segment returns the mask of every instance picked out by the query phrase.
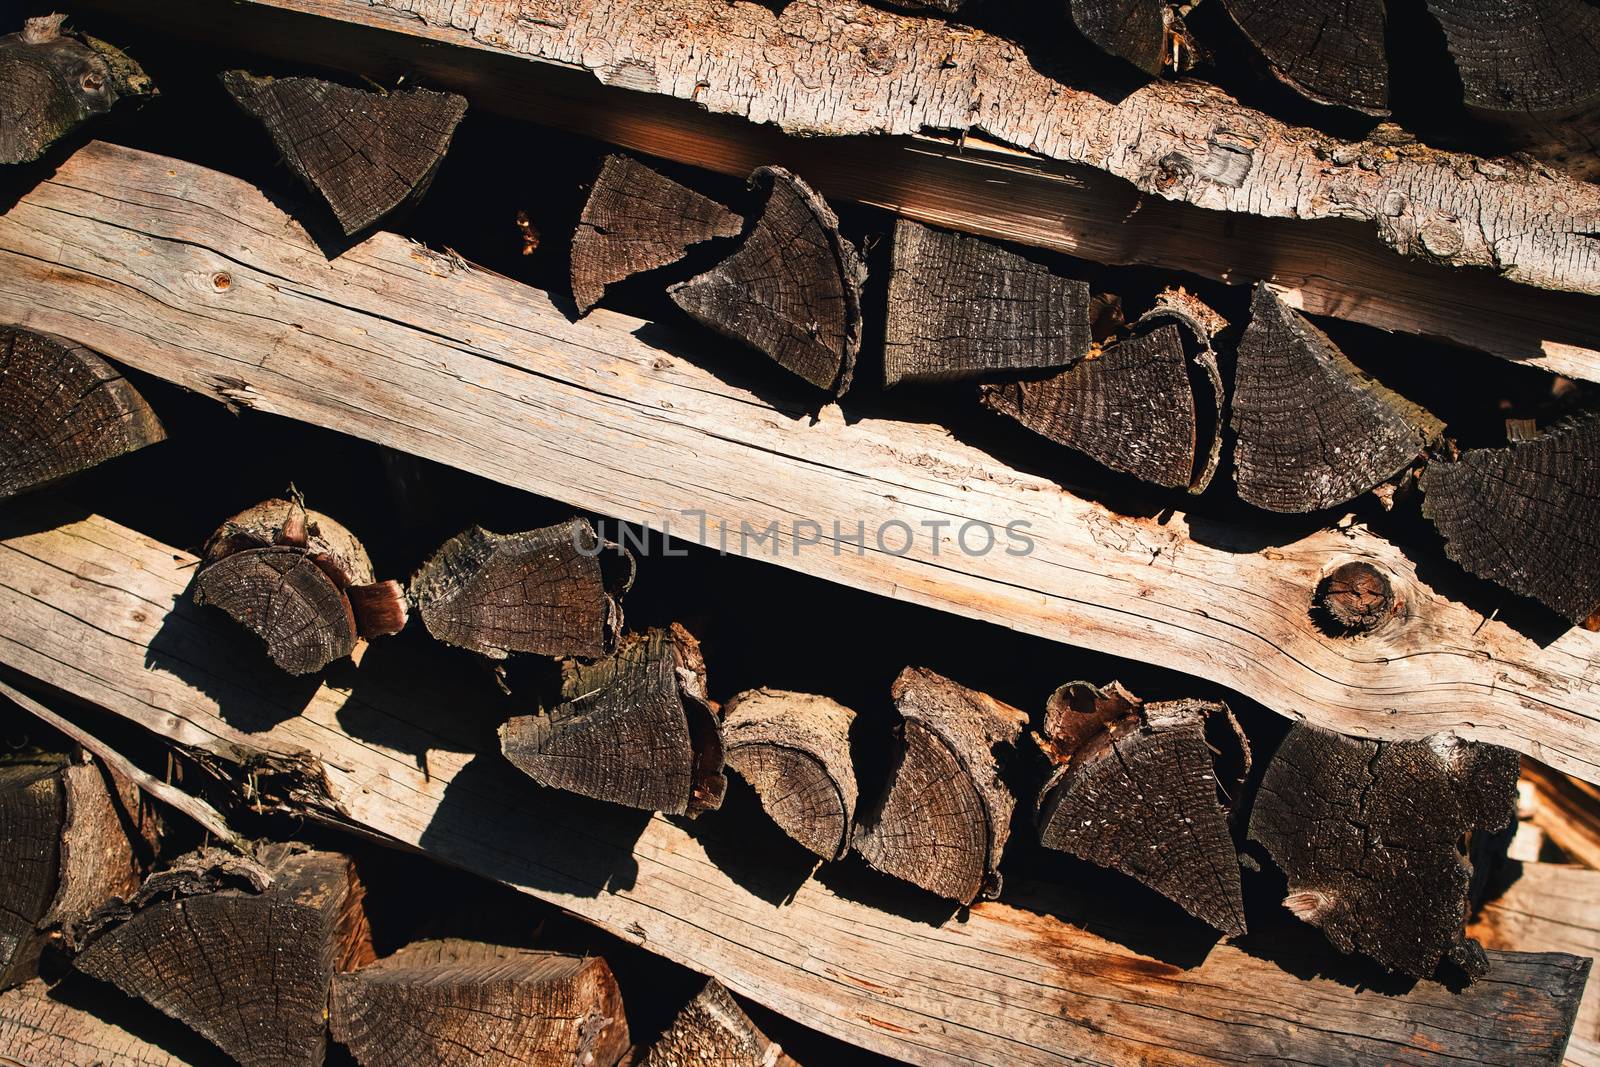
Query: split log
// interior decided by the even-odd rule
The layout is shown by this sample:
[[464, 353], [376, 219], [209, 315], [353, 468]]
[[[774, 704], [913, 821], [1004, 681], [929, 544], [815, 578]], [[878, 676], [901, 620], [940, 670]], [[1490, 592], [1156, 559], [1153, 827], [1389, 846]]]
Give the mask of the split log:
[[334, 1039], [347, 1046], [361, 1067], [393, 1067], [421, 1063], [446, 1067], [569, 1067], [612, 1067], [630, 1046], [620, 991], [608, 965], [600, 957], [583, 957], [451, 939], [415, 943], [358, 970], [334, 976], [330, 1026]]
[[1506, 448], [1470, 450], [1457, 463], [1431, 463], [1422, 475], [1423, 511], [1444, 535], [1446, 554], [1467, 570], [1522, 595], [1533, 597], [1577, 625], [1600, 626], [1600, 503], [1600, 414], [1589, 414], [1563, 423], [1535, 439], [1516, 442]]
[[73, 965], [85, 974], [109, 982], [188, 1026], [246, 1067], [315, 1067], [323, 1062], [330, 988], [334, 973], [355, 968], [372, 959], [370, 936], [361, 902], [363, 891], [351, 861], [343, 855], [321, 852], [290, 854], [280, 847], [267, 850], [259, 862], [216, 851], [191, 854], [151, 877], [127, 904], [109, 909], [86, 924]]
[[723, 743], [713, 707], [706, 696], [705, 669], [698, 642], [676, 622], [670, 628], [624, 638], [614, 654], [593, 664], [563, 663], [561, 704], [545, 714], [513, 717], [501, 729], [501, 747], [508, 760], [541, 785], [649, 811], [693, 815], [720, 807], [726, 787]]
[[1027, 720], [1026, 713], [925, 669], [908, 667], [896, 679], [891, 693], [902, 720], [897, 751], [885, 793], [861, 815], [851, 845], [872, 867], [964, 905], [998, 898], [1002, 882], [998, 867], [1009, 833], [1015, 799], [1000, 777], [995, 749], [1013, 744]]
[[1165, 0], [1066, 0], [1073, 23], [1083, 36], [1107, 53], [1123, 59], [1147, 74], [1158, 75], [1169, 66], [1179, 66], [1172, 57], [1177, 44], [1174, 39], [1182, 27], [1181, 18]]
[[61, 32], [66, 15], [52, 14], [27, 19], [21, 32], [0, 37], [0, 164], [26, 163], [39, 158], [49, 146], [91, 118], [108, 112], [119, 99], [146, 95], [155, 91], [152, 82], [135, 61], [105, 42], [89, 36]]
[[759, 688], [736, 695], [724, 708], [722, 726], [727, 765], [753, 786], [765, 811], [787, 834], [824, 860], [841, 859], [848, 849], [857, 798], [857, 786], [851, 754], [850, 734], [855, 715], [851, 710], [823, 696]]
[[744, 220], [717, 203], [625, 155], [613, 154], [605, 159], [580, 216], [571, 247], [572, 291], [580, 317], [598, 303], [611, 283], [679, 261], [691, 246], [719, 237], [738, 237]]
[[1303, 96], [1318, 103], [1338, 105], [1377, 116], [1389, 114], [1389, 69], [1385, 40], [1387, 18], [1383, 0], [1224, 0], [1224, 9], [1266, 60], [1274, 76]]
[[[1558, 1064], [1587, 964], [1566, 956], [1491, 952], [1491, 974], [1461, 992], [1427, 980], [1388, 992], [1329, 978], [1324, 951], [1302, 942], [1270, 941], [1247, 952], [1223, 942], [1175, 967], [1092, 931], [1128, 928], [1121, 902], [1075, 896], [1072, 887], [1007, 878], [1006, 901], [975, 904], [962, 920], [933, 924], [925, 915], [880, 909], [810, 878], [779, 903], [770, 894], [771, 862], [726, 828], [584, 804], [518, 787], [518, 772], [483, 757], [477, 722], [437, 715], [440, 665], [425, 655], [365, 664], [360, 688], [285, 692], [273, 667], [231, 655], [231, 624], [210, 613], [151, 609], [181, 601], [195, 557], [96, 516], [27, 514], [22, 531], [0, 537], [0, 661], [167, 738], [245, 787], [246, 766], [278, 768], [277, 781], [257, 775], [251, 799], [269, 810], [371, 832], [474, 874], [508, 883], [680, 964], [715, 973], [732, 991], [845, 1040], [898, 1058], [940, 1064], [1046, 1067], [1079, 1060], [1271, 1060], [1291, 1046], [1301, 1059], [1330, 1064], [1367, 1060]], [[1169, 933], [1145, 915], [1137, 943], [1161, 946]], [[177, 658], [203, 672], [200, 686], [164, 666]]]
[[574, 518], [562, 524], [503, 536], [474, 526], [446, 542], [411, 580], [410, 594], [427, 629], [438, 640], [495, 659], [505, 659], [513, 651], [552, 656], [601, 657], [614, 649], [623, 624], [620, 602], [607, 587], [598, 556], [605, 546], [588, 520]]
[[1532, 760], [1524, 759], [1519, 782], [1519, 799], [1527, 803], [1523, 815], [1574, 862], [1600, 871], [1600, 788], [1572, 778]]
[[1292, 730], [1269, 763], [1252, 810], [1248, 836], [1264, 845], [1288, 876], [1290, 890], [1283, 904], [1299, 918], [1320, 928], [1339, 951], [1362, 953], [1389, 967], [1420, 977], [1432, 976], [1442, 959], [1449, 958], [1473, 978], [1482, 978], [1489, 967], [1482, 948], [1463, 934], [1471, 872], [1461, 845], [1466, 834], [1501, 830], [1515, 818], [1516, 755], [1504, 748], [1438, 736], [1422, 741], [1390, 743], [1354, 739], [1302, 724]]
[[[96, 764], [51, 756], [0, 763], [0, 911], [0, 989], [19, 984], [36, 975], [41, 952], [56, 939], [61, 926], [83, 920], [113, 896], [129, 894], [139, 886], [142, 864], [156, 830], [153, 814], [141, 808], [137, 791]], [[144, 839], [136, 843], [130, 836], [130, 828]]]
[[761, 167], [751, 175], [751, 184], [769, 186], [768, 201], [738, 250], [711, 271], [668, 288], [674, 302], [699, 321], [754, 348], [818, 388], [840, 396], [849, 389], [861, 338], [860, 292], [866, 271], [853, 245], [839, 234], [837, 218], [820, 196], [794, 174], [777, 167]]
[[0, 995], [0, 1062], [12, 1067], [57, 1067], [61, 1065], [91, 1065], [95, 1067], [200, 1067], [201, 1062], [108, 1018], [79, 1006], [75, 999], [63, 999], [42, 980], [36, 979]]
[[[695, 342], [606, 311], [574, 323], [548, 295], [382, 234], [346, 251], [330, 271], [316, 243], [251, 185], [175, 160], [93, 144], [0, 216], [0, 321], [23, 320], [117, 352], [130, 365], [207, 396], [321, 426], [703, 544], [736, 546], [741, 528], [775, 532], [749, 555], [864, 590], [1118, 655], [1136, 646], [1144, 657], [1217, 682], [1275, 709], [1342, 731], [1398, 739], [1445, 731], [1507, 744], [1577, 776], [1600, 781], [1600, 691], [1591, 685], [1600, 636], [1580, 629], [1543, 643], [1452, 599], [1449, 569], [1420, 575], [1408, 553], [1364, 527], [1318, 531], [1259, 550], [1259, 530], [1174, 514], [1163, 523], [1121, 516], [955, 439], [940, 426], [877, 417], [805, 419], [809, 401], [779, 407], [694, 365]], [[1357, 642], [1329, 634], [1303, 609], [1330, 566], [1355, 557], [1382, 569], [1408, 606], [1403, 620]], [[959, 555], [921, 535], [901, 556], [893, 523], [947, 523], [976, 547], [993, 531], [993, 552]], [[866, 544], [794, 551], [810, 531], [795, 516], [808, 516], [849, 539], [862, 521]], [[238, 282], [222, 293], [187, 284], [225, 264]], [[437, 309], [452, 311], [461, 343], [439, 336]], [[1026, 522], [1027, 545], [1006, 538], [1011, 522]], [[149, 254], [105, 258], [104, 248], [126, 246]]]
[[[1246, 933], [1238, 860], [1229, 826], [1251, 760], [1248, 741], [1226, 705], [1196, 700], [1144, 703], [1114, 682], [1103, 690], [1083, 681], [1062, 686], [1047, 702], [1041, 745], [1056, 765], [1037, 795], [1036, 817], [1041, 843], [1135, 878], [1180, 905], [1192, 915], [1231, 937]], [[1225, 789], [1217, 774], [1205, 727], [1208, 717], [1221, 714], [1231, 727], [1242, 771]], [[1218, 795], [1235, 797], [1224, 807]]]
[[1308, 512], [1344, 504], [1402, 471], [1439, 438], [1444, 425], [1428, 411], [1406, 400], [1357, 368], [1329, 338], [1264, 285], [1257, 287], [1251, 303], [1251, 320], [1239, 343], [1232, 403], [1232, 425], [1235, 432], [1235, 479], [1239, 495], [1250, 504], [1277, 512]]
[[95, 352], [65, 339], [15, 328], [0, 328], [0, 500], [50, 483], [165, 439], [165, 431], [152, 409], [131, 383]]
[[903, 381], [937, 381], [1013, 371], [1065, 367], [1082, 360], [1091, 348], [1090, 291], [1085, 282], [1060, 276], [1047, 267], [987, 240], [934, 229], [901, 219], [895, 224], [884, 357], [884, 385], [889, 388]]
[[699, 994], [682, 1009], [668, 1028], [639, 1062], [639, 1067], [798, 1067], [795, 1061], [760, 1030], [721, 984], [714, 978], [708, 981]]
[[418, 201], [426, 191], [468, 106], [463, 96], [417, 88], [391, 92], [359, 90], [320, 79], [306, 77], [262, 78], [237, 69], [222, 73], [224, 87], [244, 111], [262, 123], [288, 167], [329, 205], [347, 236], [365, 230], [403, 206]]

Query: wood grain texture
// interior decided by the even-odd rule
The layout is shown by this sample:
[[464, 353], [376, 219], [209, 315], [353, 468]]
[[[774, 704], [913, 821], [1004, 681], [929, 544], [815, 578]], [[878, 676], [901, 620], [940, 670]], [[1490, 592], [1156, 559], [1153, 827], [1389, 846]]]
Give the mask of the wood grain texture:
[[78, 1003], [78, 998], [60, 999], [42, 980], [36, 979], [0, 995], [0, 1063], [22, 1067], [62, 1067], [66, 1065], [89, 1065], [99, 1067], [212, 1067], [216, 1060], [194, 1058], [147, 1037], [141, 1030], [131, 1030], [118, 1021], [102, 1017]]
[[798, 1067], [781, 1048], [761, 1031], [720, 983], [713, 978], [678, 1014], [668, 1028], [640, 1061], [639, 1067]]
[[850, 732], [856, 713], [825, 696], [759, 688], [736, 695], [723, 708], [722, 726], [728, 767], [747, 781], [756, 792], [765, 811], [786, 833], [824, 860], [841, 859], [848, 847], [859, 792], [851, 755]]
[[466, 870], [516, 886], [670, 959], [715, 976], [735, 992], [847, 1041], [934, 1066], [1147, 1062], [1189, 1064], [1295, 1056], [1332, 1064], [1360, 1059], [1433, 1064], [1442, 1055], [1520, 1064], [1557, 1062], [1584, 973], [1570, 959], [1491, 953], [1491, 974], [1460, 995], [1427, 981], [1396, 994], [1317, 975], [1329, 960], [1276, 941], [1245, 950], [1220, 944], [1182, 966], [1145, 956], [1117, 941], [1135, 933], [1113, 902], [1074, 899], [1069, 889], [1008, 879], [1003, 900], [974, 905], [963, 920], [937, 923], [862, 902], [846, 888], [806, 879], [779, 905], [770, 898], [770, 856], [752, 856], [738, 831], [631, 813], [531, 792], [516, 771], [482, 755], [480, 730], [465, 717], [437, 713], [452, 690], [431, 663], [407, 659], [364, 671], [358, 691], [324, 682], [310, 694], [237, 655], [231, 624], [185, 607], [182, 595], [194, 557], [97, 516], [14, 511], [0, 546], [0, 663], [83, 697], [223, 765], [239, 760], [300, 769], [296, 780], [261, 803], [376, 832]]
[[[80, 336], [132, 366], [213, 397], [345, 432], [595, 511], [715, 545], [719, 532], [781, 524], [771, 548], [751, 543], [751, 555], [859, 588], [1115, 654], [1129, 652], [1225, 684], [1279, 711], [1346, 732], [1399, 739], [1446, 731], [1507, 745], [1588, 780], [1600, 780], [1600, 635], [1576, 629], [1542, 644], [1455, 601], [1421, 575], [1405, 551], [1358, 526], [1265, 545], [1251, 531], [1175, 514], [1164, 523], [1119, 516], [960, 442], [938, 427], [872, 417], [803, 419], [806, 403], [781, 409], [694, 366], [691, 345], [602, 309], [572, 324], [544, 294], [381, 234], [329, 262], [294, 222], [246, 183], [176, 161], [97, 144], [86, 148], [0, 218], [0, 317]], [[1408, 607], [1405, 617], [1357, 643], [1323, 634], [1308, 612], [1323, 575], [1355, 558], [1381, 566]], [[947, 526], [936, 558], [925, 536], [905, 556], [879, 549], [872, 532], [895, 520], [913, 527], [936, 520], [976, 522], [967, 542], [981, 547], [986, 525], [997, 543], [986, 555], [964, 555]], [[795, 547], [811, 528], [787, 526], [799, 514], [851, 537], [858, 520], [869, 530], [863, 550]], [[1006, 523], [1030, 522], [1031, 554], [1007, 555]], [[224, 294], [196, 284], [226, 264], [236, 280]]]
[[1275, 76], [1312, 101], [1345, 106], [1374, 115], [1388, 115], [1389, 63], [1385, 47], [1386, 11], [1382, 0], [1224, 0], [1223, 7], [1265, 58]]

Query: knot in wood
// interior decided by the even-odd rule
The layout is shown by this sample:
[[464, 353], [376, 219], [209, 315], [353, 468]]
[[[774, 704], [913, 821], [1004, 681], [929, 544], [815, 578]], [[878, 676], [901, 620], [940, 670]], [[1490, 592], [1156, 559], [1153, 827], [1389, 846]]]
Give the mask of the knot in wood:
[[1154, 183], [1158, 190], [1167, 191], [1192, 177], [1195, 168], [1193, 163], [1187, 156], [1174, 152], [1164, 156], [1157, 162]]
[[217, 292], [226, 292], [231, 288], [232, 282], [231, 274], [225, 271], [220, 271], [213, 274], [210, 280], [213, 290]]
[[105, 85], [105, 79], [99, 74], [93, 71], [83, 72], [79, 80], [80, 87], [86, 92], [92, 93], [101, 91]]
[[1395, 599], [1390, 581], [1382, 571], [1367, 562], [1351, 561], [1335, 569], [1319, 583], [1314, 600], [1315, 604], [1342, 633], [1351, 634], [1371, 632], [1379, 627], [1395, 612]]
[[1444, 219], [1436, 219], [1425, 224], [1420, 231], [1421, 243], [1429, 255], [1441, 259], [1448, 259], [1458, 254], [1463, 249], [1463, 238], [1458, 224]]

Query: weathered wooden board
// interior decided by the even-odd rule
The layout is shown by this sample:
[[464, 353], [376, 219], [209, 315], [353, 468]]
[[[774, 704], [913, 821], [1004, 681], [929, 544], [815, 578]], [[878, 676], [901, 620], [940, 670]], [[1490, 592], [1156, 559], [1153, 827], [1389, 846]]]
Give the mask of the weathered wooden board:
[[[571, 4], [545, 0], [253, 0], [173, 0], [139, 10], [138, 20], [173, 33], [393, 80], [402, 76], [462, 92], [477, 106], [741, 177], [768, 163], [791, 168], [824, 195], [883, 207], [919, 221], [1058, 250], [1107, 263], [1154, 264], [1240, 284], [1267, 279], [1294, 306], [1391, 330], [1434, 336], [1580, 378], [1600, 380], [1600, 299], [1510, 283], [1490, 270], [1457, 270], [1440, 264], [1488, 263], [1512, 273], [1554, 265], [1560, 286], [1593, 291], [1600, 272], [1595, 187], [1520, 174], [1520, 168], [1400, 146], [1346, 144], [1274, 122], [1202, 86], [1155, 83], [1118, 103], [1048, 80], [1011, 43], [925, 17], [880, 11], [856, 0], [807, 0], [775, 8], [750, 2], [617, 0]], [[126, 10], [114, 0], [85, 0], [82, 6]], [[867, 95], [843, 103], [843, 86]], [[818, 132], [904, 136], [809, 136]], [[1396, 256], [1384, 242], [1419, 254]]]
[[[1358, 526], [1274, 544], [1259, 533], [1175, 514], [1165, 521], [1122, 517], [959, 442], [941, 428], [825, 409], [819, 419], [805, 418], [804, 397], [778, 408], [685, 359], [693, 344], [637, 320], [601, 311], [572, 324], [544, 294], [391, 235], [378, 235], [330, 262], [293, 221], [247, 183], [175, 160], [97, 144], [86, 147], [0, 217], [0, 319], [72, 337], [137, 368], [227, 402], [326, 426], [604, 514], [739, 551], [742, 528], [775, 535], [743, 543], [747, 554], [852, 586], [1115, 654], [1136, 656], [1226, 684], [1283, 713], [1351, 734], [1404, 739], [1445, 731], [1514, 748], [1588, 780], [1600, 780], [1600, 635], [1577, 628], [1542, 644], [1451, 599], [1423, 578], [1403, 550]], [[1350, 559], [1382, 567], [1406, 607], [1404, 615], [1356, 641], [1323, 633], [1308, 610], [1320, 577]], [[1019, 521], [1033, 551], [1005, 531]]]
[[254, 761], [257, 802], [361, 827], [552, 902], [655, 952], [715, 976], [730, 988], [807, 1025], [891, 1055], [922, 1064], [1195, 1063], [1276, 1061], [1434, 1063], [1457, 1060], [1556, 1064], [1581, 992], [1585, 965], [1572, 957], [1492, 953], [1490, 974], [1459, 994], [1429, 981], [1401, 989], [1322, 977], [1334, 961], [1272, 937], [1248, 948], [1189, 946], [1183, 966], [1148, 957], [1090, 930], [1166, 946], [1187, 940], [1118, 914], [1117, 903], [1074, 901], [1067, 890], [1009, 878], [1002, 900], [935, 915], [909, 886], [808, 876], [809, 859], [788, 870], [751, 844], [739, 825], [703, 818], [692, 826], [535, 788], [492, 753], [482, 753], [484, 707], [421, 649], [385, 659], [382, 644], [370, 647], [359, 669], [312, 688], [275, 672], [226, 620], [191, 607], [184, 593], [196, 559], [112, 522], [47, 501], [15, 504], [0, 523], [0, 663], [97, 704], [187, 747], [234, 761], [264, 750], [282, 758]]

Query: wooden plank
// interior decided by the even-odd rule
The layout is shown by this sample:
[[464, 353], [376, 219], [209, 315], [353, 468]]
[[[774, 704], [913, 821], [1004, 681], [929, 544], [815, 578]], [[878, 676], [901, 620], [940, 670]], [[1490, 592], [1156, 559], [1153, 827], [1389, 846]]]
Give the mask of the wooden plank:
[[[1249, 530], [1176, 514], [1165, 520], [1123, 517], [953, 439], [943, 428], [828, 408], [814, 421], [799, 402], [779, 408], [691, 363], [696, 340], [605, 311], [571, 323], [543, 293], [381, 233], [330, 262], [295, 223], [249, 184], [189, 164], [106, 145], [88, 145], [0, 218], [0, 319], [70, 336], [137, 368], [220, 400], [325, 426], [627, 521], [738, 552], [743, 531], [777, 530], [767, 542], [744, 538], [745, 554], [863, 589], [1111, 653], [1133, 655], [1223, 683], [1282, 713], [1348, 733], [1399, 739], [1446, 731], [1511, 747], [1590, 781], [1600, 779], [1600, 635], [1577, 628], [1541, 643], [1462, 604], [1421, 576], [1405, 552], [1358, 525], [1273, 545]], [[1308, 608], [1323, 574], [1350, 559], [1370, 562], [1388, 574], [1406, 614], [1357, 641], [1325, 634]], [[1016, 522], [1033, 550], [1006, 532]]]
[[[1400, 988], [1347, 973], [1322, 944], [1303, 945], [1280, 930], [1244, 947], [1197, 944], [1176, 930], [1151, 930], [1101, 902], [1075, 899], [1070, 890], [1008, 877], [1003, 899], [936, 915], [908, 888], [833, 869], [820, 880], [751, 848], [745, 824], [707, 814], [692, 825], [536, 789], [492, 753], [481, 753], [484, 721], [499, 705], [490, 685], [468, 686], [442, 661], [449, 651], [424, 643], [385, 659], [382, 644], [367, 648], [358, 671], [333, 676], [314, 689], [273, 671], [225, 619], [193, 607], [185, 593], [196, 559], [100, 517], [39, 503], [0, 518], [0, 663], [121, 715], [191, 749], [227, 777], [228, 763], [265, 750], [277, 758], [252, 760], [254, 802], [369, 830], [547, 900], [650, 950], [717, 977], [730, 988], [816, 1029], [921, 1064], [1204, 1063], [1294, 1059], [1319, 1063], [1558, 1062], [1586, 971], [1571, 957], [1494, 953], [1488, 977], [1457, 993], [1430, 981]], [[1140, 954], [1117, 940], [1185, 947], [1182, 965]]]
[[[881, 207], [923, 222], [1048, 248], [1107, 263], [1160, 265], [1234, 283], [1268, 280], [1297, 308], [1400, 332], [1436, 337], [1579, 378], [1600, 380], [1600, 299], [1515, 284], [1489, 270], [1457, 270], [1423, 258], [1398, 256], [1381, 242], [1370, 218], [1344, 217], [1350, 190], [1269, 219], [1235, 193], [1204, 208], [1145, 190], [1110, 172], [997, 142], [976, 124], [911, 123], [902, 136], [795, 136], [778, 128], [785, 102], [822, 96], [811, 86], [772, 89], [728, 107], [709, 101], [692, 76], [635, 84], [624, 54], [577, 63], [551, 61], [544, 53], [566, 39], [566, 13], [549, 3], [428, 3], [411, 13], [403, 0], [256, 0], [223, 6], [216, 0], [174, 0], [140, 10], [138, 19], [172, 34], [248, 47], [289, 59], [351, 70], [390, 81], [402, 75], [460, 91], [477, 107], [607, 140], [628, 148], [740, 176], [769, 163], [791, 168], [825, 195]], [[1003, 52], [1011, 58], [983, 65], [984, 76], [1018, 67], [1034, 85], [1040, 76], [1008, 44], [956, 29], [949, 45], [963, 64], [937, 74], [954, 85], [973, 78], [974, 51]], [[786, 6], [772, 34], [780, 40], [798, 23], [841, 4], [879, 29], [864, 38], [894, 39], [884, 28], [926, 19], [875, 12], [850, 0], [809, 0]], [[1393, 191], [1425, 205], [1438, 193], [1431, 180], [1413, 189], [1385, 161], [1395, 150], [1381, 147], [1356, 215]], [[1563, 246], [1577, 262], [1600, 261], [1600, 243], [1576, 234]], [[1308, 173], [1349, 177], [1360, 166], [1328, 164], [1311, 153]], [[1595, 191], [1580, 185], [1572, 202], [1554, 214], [1582, 218]], [[1182, 114], [1192, 87], [1149, 90], [1173, 95], [1160, 104]], [[1065, 105], [1044, 114], [1053, 127], [1070, 127], [1082, 116]], [[1230, 128], [1262, 119], [1246, 109], [1220, 104]], [[1207, 128], [1177, 138], [1190, 150], [1209, 151]], [[1310, 134], [1301, 149], [1333, 152], [1325, 138]], [[651, 8], [648, 22], [670, 27], [683, 23]], [[727, 76], [736, 85], [767, 84], [734, 71]], [[890, 121], [881, 113], [851, 118], [858, 125]], [[81, 6], [125, 10], [111, 0], [89, 0]], [[1095, 111], [1093, 94], [1063, 90]], [[859, 81], [888, 85], [896, 80], [874, 72]], [[742, 1], [725, 7], [772, 12]], [[523, 18], [508, 25], [504, 18], [514, 7]], [[1337, 159], [1359, 156], [1344, 145]], [[1593, 216], [1579, 231], [1596, 230]]]

